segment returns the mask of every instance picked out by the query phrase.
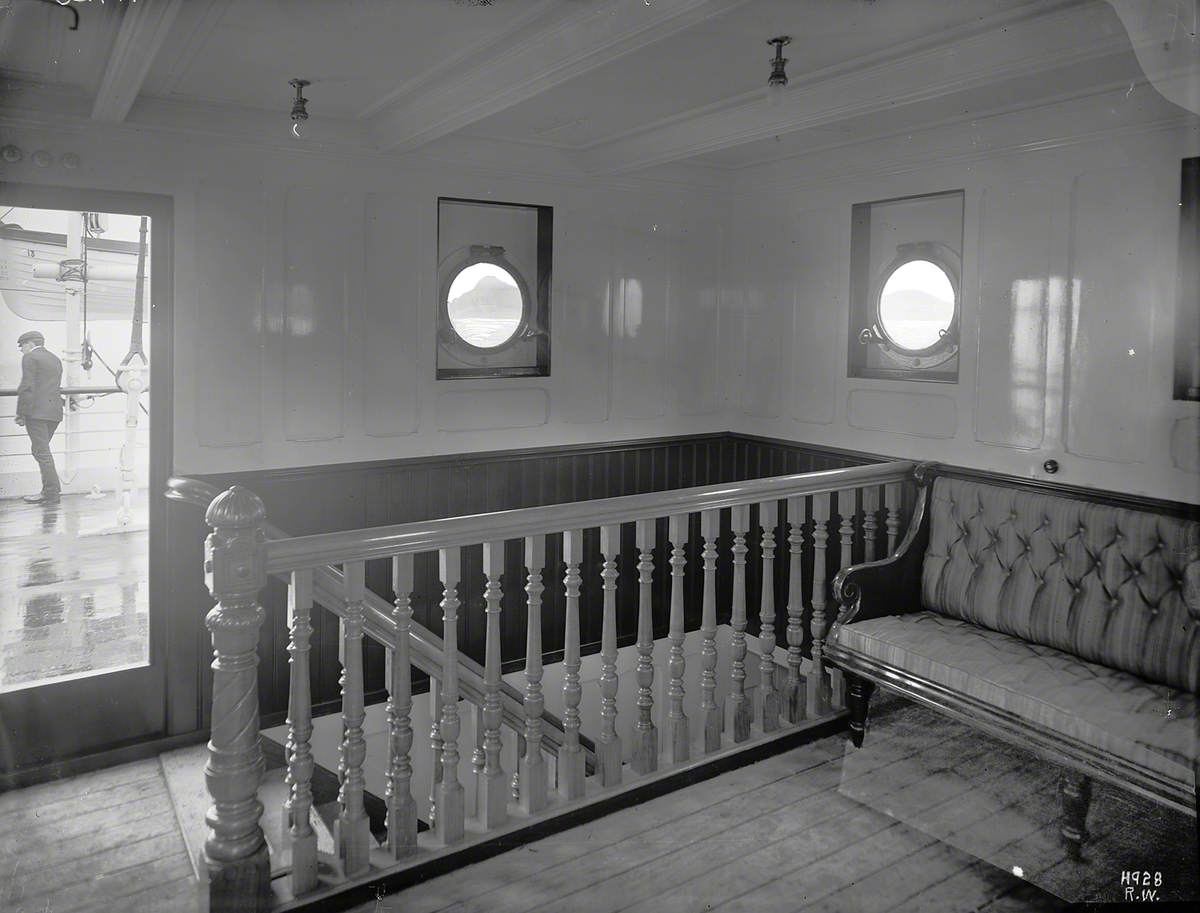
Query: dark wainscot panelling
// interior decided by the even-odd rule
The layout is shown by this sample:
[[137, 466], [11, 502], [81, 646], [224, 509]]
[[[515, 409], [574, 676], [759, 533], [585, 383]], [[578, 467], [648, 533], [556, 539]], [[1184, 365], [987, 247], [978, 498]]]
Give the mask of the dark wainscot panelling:
[[[263, 498], [270, 521], [293, 536], [703, 485], [877, 462], [879, 457], [730, 434], [721, 434], [552, 449], [450, 456], [203, 477], [221, 489], [237, 482]], [[201, 693], [199, 727], [208, 727], [211, 646], [202, 622], [209, 600], [201, 576], [203, 524], [194, 508], [172, 504], [175, 606], [195, 606], [180, 618], [180, 624], [194, 633], [195, 653], [177, 643], [180, 660], [190, 659], [198, 672], [195, 685], [181, 689], [183, 696]], [[274, 580], [262, 596], [268, 619], [261, 632], [259, 677], [261, 708], [266, 725], [284, 719], [288, 694], [286, 589]], [[525, 640], [524, 572], [521, 542], [507, 542], [503, 577], [502, 648], [506, 670], [523, 667]], [[464, 548], [459, 629], [460, 648], [482, 663], [485, 629], [481, 546]], [[318, 607], [313, 613], [313, 698], [319, 712], [337, 707], [339, 674], [336, 619]], [[547, 662], [561, 659], [564, 609], [561, 539], [548, 538], [543, 620]], [[584, 654], [599, 651], [601, 588], [598, 530], [586, 530], [581, 633]], [[623, 527], [618, 596], [618, 632], [621, 645], [635, 642], [637, 598], [633, 523]], [[436, 553], [415, 557], [414, 620], [441, 632]], [[668, 623], [666, 519], [659, 521], [655, 565], [654, 612], [656, 637], [666, 637]], [[693, 515], [687, 557], [688, 629], [698, 628], [701, 614], [700, 523]], [[777, 530], [776, 624], [782, 638], [786, 625], [788, 547], [785, 526]], [[727, 621], [732, 584], [729, 552], [733, 540], [725, 517], [719, 541], [718, 593], [721, 621]], [[752, 633], [756, 633], [760, 582], [756, 508], [752, 509], [747, 578]], [[368, 701], [384, 700], [384, 651], [378, 644], [367, 642], [365, 674]], [[392, 599], [390, 562], [378, 561], [368, 564], [367, 585], [384, 598]], [[830, 539], [828, 580], [836, 572], [839, 559], [835, 535]], [[805, 580], [812, 576], [810, 554], [805, 563]], [[183, 698], [173, 704], [185, 716]]]

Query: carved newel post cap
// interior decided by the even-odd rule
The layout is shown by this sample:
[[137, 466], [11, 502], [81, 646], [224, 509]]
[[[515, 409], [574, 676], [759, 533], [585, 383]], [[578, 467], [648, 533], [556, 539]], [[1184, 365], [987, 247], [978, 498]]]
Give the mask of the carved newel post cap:
[[213, 529], [245, 527], [251, 527], [262, 523], [266, 518], [265, 506], [259, 497], [247, 488], [236, 484], [214, 498], [207, 509], [205, 517], [207, 524]]

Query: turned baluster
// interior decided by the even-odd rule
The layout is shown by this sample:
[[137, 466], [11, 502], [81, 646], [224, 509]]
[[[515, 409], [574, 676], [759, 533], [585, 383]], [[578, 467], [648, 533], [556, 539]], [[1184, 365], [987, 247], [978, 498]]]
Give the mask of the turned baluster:
[[779, 695], [776, 688], [774, 652], [776, 645], [774, 579], [775, 529], [777, 522], [777, 502], [773, 500], [759, 504], [759, 519], [762, 530], [761, 548], [762, 583], [759, 615], [760, 619], [759, 647], [760, 653], [760, 678], [757, 722], [764, 733], [777, 731], [779, 726]]
[[385, 795], [387, 806], [388, 850], [395, 860], [415, 852], [417, 844], [417, 807], [411, 790], [412, 766], [410, 754], [414, 739], [411, 718], [412, 703], [411, 682], [410, 634], [413, 614], [411, 595], [414, 583], [413, 555], [405, 554], [393, 557], [393, 589], [395, 596], [393, 615], [396, 627], [396, 648], [387, 653], [390, 664], [387, 673], [389, 696], [387, 711], [389, 730], [389, 760]]
[[749, 527], [749, 505], [737, 505], [731, 508], [733, 583], [731, 614], [731, 687], [729, 695], [731, 710], [733, 737], [736, 744], [749, 739], [752, 716], [752, 709], [745, 693], [746, 670], [745, 663], [747, 648], [745, 631], [747, 626], [745, 557], [748, 550], [745, 535]]
[[486, 612], [485, 681], [485, 696], [482, 715], [483, 729], [483, 747], [485, 759], [482, 775], [477, 781], [477, 813], [484, 828], [491, 829], [501, 826], [507, 821], [507, 804], [510, 788], [501, 765], [500, 755], [502, 746], [500, 726], [502, 721], [501, 682], [501, 670], [502, 662], [500, 620], [502, 595], [501, 576], [504, 565], [504, 541], [485, 543], [483, 549], [483, 567], [487, 580], [485, 592]]
[[460, 579], [460, 547], [439, 549], [439, 572], [444, 589], [441, 604], [443, 615], [443, 667], [440, 728], [442, 764], [442, 776], [437, 793], [437, 834], [444, 846], [462, 841], [465, 833], [465, 802], [464, 789], [458, 777], [460, 721], [459, 708], [457, 621], [459, 602], [457, 589]]
[[528, 572], [526, 591], [528, 599], [527, 635], [524, 703], [525, 723], [524, 750], [518, 770], [518, 784], [521, 808], [531, 814], [540, 811], [547, 805], [547, 770], [541, 751], [544, 702], [542, 683], [543, 669], [542, 660], [541, 604], [543, 591], [542, 572], [545, 565], [545, 537], [538, 535], [525, 538], [525, 562]]
[[211, 910], [267, 910], [270, 894], [270, 867], [267, 847], [260, 824], [263, 807], [256, 794], [265, 767], [260, 747], [256, 647], [264, 613], [256, 594], [267, 584], [264, 524], [266, 512], [259, 497], [240, 486], [234, 486], [210, 502], [205, 519], [213, 531], [205, 541], [205, 574], [207, 587], [218, 603], [205, 617], [214, 649], [211, 728], [205, 777], [207, 791], [213, 802], [205, 818], [210, 830], [203, 849], [209, 877], [209, 902]]
[[583, 557], [582, 530], [567, 530], [563, 534], [563, 555], [566, 568], [564, 579], [566, 609], [564, 643], [564, 694], [563, 741], [558, 754], [558, 774], [560, 791], [566, 799], [582, 798], [584, 792], [585, 765], [579, 737], [581, 721], [579, 706], [582, 694], [580, 679], [581, 666], [579, 604], [581, 582], [580, 567]]
[[701, 513], [703, 574], [703, 596], [701, 630], [702, 636], [701, 659], [701, 696], [700, 711], [704, 718], [704, 751], [709, 753], [719, 750], [721, 746], [722, 712], [715, 696], [718, 655], [716, 640], [716, 560], [717, 554], [716, 541], [719, 531], [720, 514], [718, 510], [706, 510]]
[[291, 850], [292, 866], [291, 884], [293, 893], [298, 895], [317, 888], [317, 838], [310, 821], [313, 798], [311, 783], [314, 767], [310, 741], [313, 729], [311, 711], [310, 659], [312, 628], [310, 618], [313, 588], [311, 569], [292, 572], [288, 596], [290, 688], [287, 724], [289, 731], [287, 749], [289, 792], [286, 820], [289, 824], [288, 838]]
[[671, 570], [670, 615], [669, 621], [668, 708], [669, 743], [671, 748], [671, 763], [679, 763], [689, 760], [690, 754], [688, 719], [684, 711], [684, 684], [685, 662], [683, 646], [685, 637], [684, 582], [686, 560], [685, 552], [688, 541], [688, 514], [670, 516], [669, 522], [669, 536], [672, 547], [670, 560]]
[[878, 485], [871, 485], [862, 489], [862, 507], [863, 511], [862, 530], [862, 535], [864, 546], [864, 562], [876, 561], [878, 551], [877, 544], [878, 514], [880, 506], [880, 491]]
[[[853, 564], [853, 546], [855, 530], [857, 491], [852, 489], [838, 492], [838, 509], [841, 523], [839, 527], [840, 545], [839, 554], [840, 568], [847, 568]], [[845, 684], [841, 669], [831, 668], [827, 670], [830, 682], [831, 706], [840, 708], [845, 707]], [[823, 646], [826, 631], [822, 629], [820, 633]]]
[[601, 786], [611, 786], [619, 784], [622, 778], [622, 745], [617, 729], [617, 697], [619, 681], [616, 669], [617, 655], [617, 632], [616, 605], [618, 572], [617, 559], [620, 548], [620, 526], [614, 524], [600, 527], [600, 545], [603, 562], [601, 573], [603, 594], [600, 690], [601, 694], [601, 726], [596, 748], [596, 770]]
[[787, 500], [789, 557], [790, 557], [786, 636], [787, 640], [787, 677], [782, 698], [784, 718], [791, 723], [799, 723], [811, 714], [811, 694], [801, 672], [803, 660], [802, 652], [803, 630], [803, 581], [802, 577], [803, 531], [805, 512], [805, 499], [801, 497], [792, 497]]
[[371, 839], [369, 822], [364, 803], [365, 778], [363, 767], [367, 750], [363, 730], [365, 715], [362, 656], [365, 586], [365, 563], [360, 560], [343, 564], [343, 591], [344, 613], [341, 622], [344, 648], [343, 669], [341, 678], [343, 733], [340, 751], [341, 786], [339, 793], [339, 814], [337, 822], [337, 847], [344, 874], [350, 876], [362, 873], [368, 869]]
[[652, 689], [654, 677], [653, 656], [654, 642], [652, 592], [653, 572], [653, 550], [655, 543], [655, 520], [637, 520], [636, 527], [636, 542], [639, 554], [638, 570], [639, 600], [636, 679], [638, 684], [637, 708], [638, 716], [635, 726], [631, 765], [638, 773], [648, 773], [658, 769], [658, 732], [653, 721], [653, 696]]
[[431, 677], [430, 681], [429, 702], [431, 722], [429, 737], [431, 761], [431, 784], [428, 802], [428, 823], [431, 829], [436, 828], [438, 795], [442, 779], [442, 757], [443, 743], [441, 735], [441, 717], [442, 711], [441, 684], [438, 679]]
[[900, 482], [884, 484], [884, 500], [886, 512], [886, 518], [885, 522], [887, 535], [887, 546], [889, 555], [894, 553], [898, 542], [901, 525], [901, 507], [902, 489]]
[[823, 664], [823, 641], [825, 629], [826, 587], [826, 545], [828, 538], [828, 524], [831, 514], [829, 493], [813, 494], [813, 532], [814, 566], [812, 586], [812, 614], [810, 626], [812, 664], [810, 668], [808, 691], [808, 705], [810, 716], [816, 716], [828, 711], [830, 704], [830, 688]]

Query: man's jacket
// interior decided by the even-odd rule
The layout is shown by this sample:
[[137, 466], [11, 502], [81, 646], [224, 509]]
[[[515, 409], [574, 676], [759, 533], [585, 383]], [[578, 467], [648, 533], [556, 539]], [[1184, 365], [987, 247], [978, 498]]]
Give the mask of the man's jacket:
[[42, 347], [37, 347], [22, 357], [22, 375], [18, 390], [17, 414], [27, 419], [37, 419], [61, 422], [63, 415], [61, 392], [62, 364], [59, 358]]

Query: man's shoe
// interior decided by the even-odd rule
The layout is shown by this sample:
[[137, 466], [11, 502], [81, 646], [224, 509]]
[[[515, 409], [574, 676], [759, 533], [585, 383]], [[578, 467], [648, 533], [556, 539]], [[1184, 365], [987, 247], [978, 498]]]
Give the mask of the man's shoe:
[[38, 503], [49, 504], [58, 503], [60, 500], [60, 493], [54, 493], [50, 494], [42, 493], [24, 496], [23, 500], [27, 503], [37, 504]]

